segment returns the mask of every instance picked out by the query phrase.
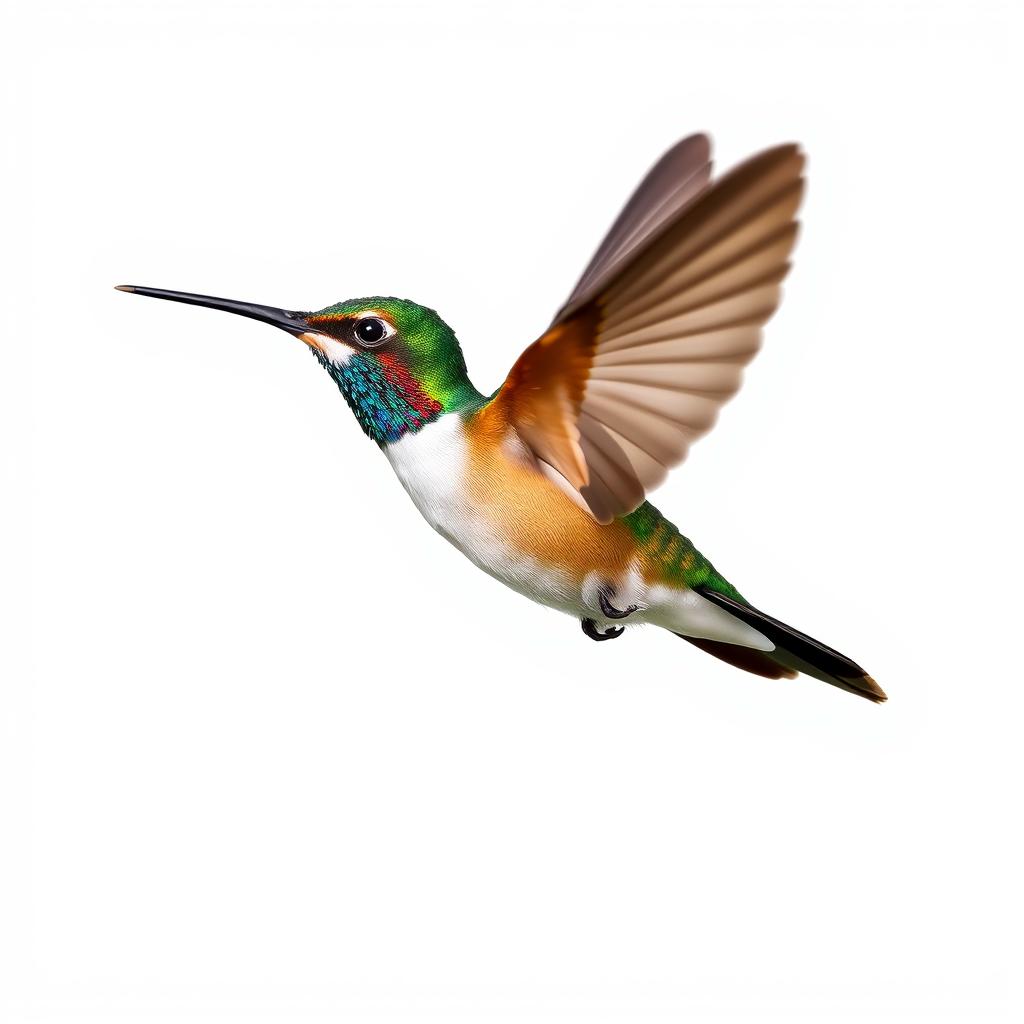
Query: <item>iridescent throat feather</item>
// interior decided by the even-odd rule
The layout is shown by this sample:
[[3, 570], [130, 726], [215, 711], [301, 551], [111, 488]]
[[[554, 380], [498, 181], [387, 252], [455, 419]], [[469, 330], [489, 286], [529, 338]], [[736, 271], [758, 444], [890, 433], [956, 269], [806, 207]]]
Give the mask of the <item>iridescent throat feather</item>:
[[314, 347], [313, 352], [335, 380], [364, 432], [380, 444], [391, 443], [437, 419], [443, 411], [442, 404], [425, 392], [418, 382], [400, 362], [385, 355], [368, 356], [357, 352], [340, 364], [326, 358]]

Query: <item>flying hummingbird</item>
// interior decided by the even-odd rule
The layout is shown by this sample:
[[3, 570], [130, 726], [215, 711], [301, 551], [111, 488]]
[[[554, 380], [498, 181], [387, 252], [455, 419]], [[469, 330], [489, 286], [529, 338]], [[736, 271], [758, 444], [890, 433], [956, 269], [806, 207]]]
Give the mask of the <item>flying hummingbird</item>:
[[120, 290], [232, 312], [280, 327], [304, 342], [337, 384], [363, 430], [381, 448], [416, 507], [433, 528], [487, 573], [529, 598], [578, 618], [587, 637], [600, 642], [622, 636], [624, 625], [648, 623], [665, 629], [733, 666], [773, 679], [804, 673], [876, 702], [887, 699], [881, 688], [851, 659], [753, 607], [645, 497], [713, 424], [720, 408], [738, 389], [743, 369], [759, 348], [762, 327], [777, 308], [797, 230], [805, 161], [797, 145], [784, 145], [762, 152], [713, 182], [709, 138], [696, 134], [677, 143], [654, 166], [629, 200], [549, 328], [521, 354], [498, 391], [486, 397], [472, 385], [455, 332], [432, 310], [408, 300], [379, 296], [343, 301], [311, 313], [148, 287], [119, 286]]

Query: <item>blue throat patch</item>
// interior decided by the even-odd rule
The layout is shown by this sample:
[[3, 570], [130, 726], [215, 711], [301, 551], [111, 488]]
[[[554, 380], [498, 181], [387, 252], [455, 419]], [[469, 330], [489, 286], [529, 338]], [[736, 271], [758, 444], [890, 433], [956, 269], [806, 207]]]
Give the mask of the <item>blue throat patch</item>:
[[437, 419], [443, 412], [442, 405], [424, 392], [406, 371], [396, 368], [389, 371], [374, 357], [356, 353], [342, 366], [325, 359], [314, 348], [314, 353], [336, 382], [364, 432], [380, 444], [392, 443]]

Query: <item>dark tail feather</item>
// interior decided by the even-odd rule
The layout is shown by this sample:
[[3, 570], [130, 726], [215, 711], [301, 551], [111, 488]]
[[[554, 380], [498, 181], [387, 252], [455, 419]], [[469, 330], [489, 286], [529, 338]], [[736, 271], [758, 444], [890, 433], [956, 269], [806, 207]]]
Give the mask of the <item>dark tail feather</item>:
[[700, 594], [761, 633], [775, 644], [775, 651], [763, 652], [713, 641], [683, 637], [715, 656], [736, 666], [769, 678], [791, 677], [795, 672], [801, 672], [877, 703], [886, 701], [886, 694], [859, 665], [833, 649], [752, 607], [706, 587], [697, 588]]
[[690, 637], [677, 633], [676, 635], [711, 655], [733, 666], [769, 679], [796, 678], [797, 672], [774, 660], [770, 653], [723, 642], [699, 638]]

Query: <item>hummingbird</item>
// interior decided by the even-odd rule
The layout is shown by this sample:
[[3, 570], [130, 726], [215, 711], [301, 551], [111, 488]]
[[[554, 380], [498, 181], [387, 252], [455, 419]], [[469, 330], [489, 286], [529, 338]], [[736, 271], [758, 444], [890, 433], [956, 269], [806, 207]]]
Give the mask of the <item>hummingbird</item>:
[[879, 685], [853, 660], [753, 606], [646, 497], [715, 423], [719, 409], [739, 388], [742, 372], [760, 347], [763, 326], [776, 310], [797, 234], [805, 161], [798, 144], [783, 144], [760, 153], [713, 179], [710, 139], [699, 133], [675, 143], [649, 171], [618, 216], [551, 325], [517, 359], [500, 388], [486, 396], [471, 383], [457, 336], [434, 310], [405, 299], [381, 296], [348, 299], [311, 313], [158, 288], [121, 285], [118, 290], [235, 313], [280, 328], [303, 342], [337, 385], [363, 431], [380, 447], [417, 509], [432, 527], [481, 569], [522, 595], [579, 619], [584, 635], [600, 643], [621, 637], [627, 625], [659, 626], [725, 663], [772, 680], [805, 674], [878, 703], [887, 699]]

